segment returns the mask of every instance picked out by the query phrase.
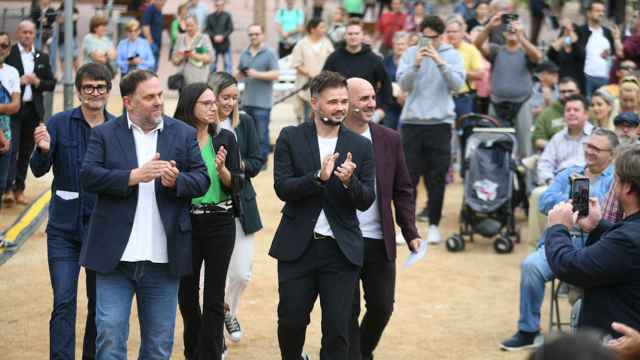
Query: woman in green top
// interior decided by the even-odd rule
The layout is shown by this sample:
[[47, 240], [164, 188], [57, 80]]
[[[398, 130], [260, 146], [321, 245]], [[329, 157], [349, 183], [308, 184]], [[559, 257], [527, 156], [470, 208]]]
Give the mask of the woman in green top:
[[[224, 300], [227, 270], [235, 242], [235, 224], [234, 217], [238, 215], [237, 196], [242, 187], [244, 175], [241, 169], [238, 146], [233, 133], [219, 126], [216, 97], [212, 89], [206, 83], [195, 83], [187, 86], [182, 90], [174, 117], [187, 123], [197, 129], [197, 139], [211, 182], [210, 188], [204, 196], [192, 200], [191, 219], [193, 228], [192, 243], [193, 273], [181, 279], [179, 294], [179, 304], [184, 324], [184, 354], [187, 359], [221, 359], [223, 348]], [[199, 274], [204, 261], [205, 266], [204, 287], [204, 304], [201, 312], [199, 301]]]

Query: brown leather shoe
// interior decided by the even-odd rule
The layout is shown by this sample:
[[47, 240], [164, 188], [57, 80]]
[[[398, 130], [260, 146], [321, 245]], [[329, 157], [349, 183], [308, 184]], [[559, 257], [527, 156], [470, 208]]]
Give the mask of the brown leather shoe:
[[3, 202], [8, 205], [15, 203], [15, 201], [14, 197], [12, 193], [8, 192], [9, 193], [5, 193], [3, 197]]
[[27, 205], [28, 203], [28, 201], [23, 192], [14, 192], [13, 194], [16, 204], [23, 205]]

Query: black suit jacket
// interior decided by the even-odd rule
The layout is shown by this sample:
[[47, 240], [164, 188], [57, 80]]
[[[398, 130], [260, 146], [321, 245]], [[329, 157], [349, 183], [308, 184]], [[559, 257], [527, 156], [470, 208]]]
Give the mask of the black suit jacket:
[[[137, 204], [138, 186], [128, 186], [131, 170], [143, 164], [138, 164], [134, 139], [132, 131], [128, 126], [126, 118], [121, 117], [116, 120], [107, 122], [93, 129], [80, 174], [83, 190], [97, 194], [97, 202], [91, 217], [88, 234], [82, 245], [80, 262], [83, 266], [101, 273], [107, 273], [113, 271], [119, 263], [130, 236]], [[202, 196], [209, 188], [210, 180], [197, 143], [195, 129], [185, 123], [168, 117], [164, 117], [164, 129], [158, 134], [157, 149], [161, 160], [174, 160], [180, 172], [174, 188], [165, 188], [157, 178], [155, 182], [155, 194], [161, 218], [167, 238], [167, 251], [171, 272], [179, 276], [192, 273], [192, 243], [191, 236], [192, 228], [189, 212], [192, 198]]]
[[369, 208], [375, 199], [374, 185], [375, 171], [372, 146], [369, 140], [343, 127], [340, 129], [335, 151], [340, 154], [336, 162], [336, 167], [345, 161], [347, 153], [351, 151], [353, 161], [357, 166], [349, 188], [345, 188], [337, 177], [333, 174], [325, 184], [316, 181], [315, 176], [321, 166], [317, 133], [314, 123], [308, 122], [297, 126], [284, 128], [281, 132], [276, 143], [274, 162], [274, 185], [277, 196], [285, 202], [282, 218], [275, 235], [270, 251], [270, 255], [281, 261], [292, 261], [301, 257], [309, 245], [313, 235], [313, 231], [321, 210], [324, 211], [336, 240], [343, 254], [355, 265], [362, 266], [364, 251], [364, 244], [355, 209], [363, 211]]
[[[51, 70], [49, 56], [46, 54], [39, 51], [35, 50], [34, 72], [40, 80], [40, 83], [38, 87], [32, 85], [33, 101], [38, 116], [41, 121], [45, 114], [43, 102], [42, 92], [55, 90], [56, 80]], [[25, 73], [19, 49], [18, 44], [14, 44], [11, 49], [10, 53], [6, 59], [5, 62], [18, 70], [20, 78], [25, 74]], [[21, 94], [24, 94], [25, 86], [21, 84]]]

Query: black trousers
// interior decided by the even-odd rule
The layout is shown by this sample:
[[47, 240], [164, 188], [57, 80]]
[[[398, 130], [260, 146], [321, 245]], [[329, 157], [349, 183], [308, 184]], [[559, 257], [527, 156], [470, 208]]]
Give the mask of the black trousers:
[[42, 119], [38, 117], [35, 107], [33, 102], [22, 103], [20, 111], [11, 118], [12, 146], [10, 163], [6, 191], [12, 190], [22, 193], [25, 189], [25, 182], [30, 159], [35, 146], [34, 141], [34, 133], [35, 129]]
[[360, 268], [349, 261], [341, 251], [335, 239], [326, 239], [313, 239], [309, 247], [301, 257], [294, 261], [278, 261], [279, 300], [278, 311], [278, 337], [282, 360], [300, 360], [304, 345], [307, 325], [310, 321], [310, 315], [317, 297], [319, 296], [322, 313], [322, 334], [320, 360], [348, 360], [348, 331], [352, 308], [353, 296]]
[[371, 359], [374, 351], [391, 316], [393, 309], [395, 291], [396, 269], [395, 261], [389, 261], [386, 256], [386, 252], [383, 240], [365, 238], [365, 250], [364, 263], [360, 274], [366, 307], [366, 311], [361, 323], [358, 322], [361, 309], [360, 302], [360, 285], [356, 285], [350, 331], [350, 348], [349, 360]]
[[418, 186], [421, 174], [425, 177], [428, 195], [427, 201], [429, 224], [438, 226], [441, 219], [446, 183], [446, 177], [451, 161], [451, 124], [421, 125], [404, 124], [401, 129], [402, 141], [407, 165], [414, 187]]
[[[184, 328], [183, 336], [185, 348], [184, 354], [187, 359], [220, 360], [222, 355], [223, 341], [224, 311], [224, 299], [227, 271], [235, 240], [235, 222], [231, 211], [227, 213], [196, 215], [191, 216], [193, 228], [193, 274], [181, 278], [179, 290], [179, 306], [183, 318]], [[205, 265], [203, 310], [201, 311], [199, 300], [199, 286], [200, 272], [203, 261]]]

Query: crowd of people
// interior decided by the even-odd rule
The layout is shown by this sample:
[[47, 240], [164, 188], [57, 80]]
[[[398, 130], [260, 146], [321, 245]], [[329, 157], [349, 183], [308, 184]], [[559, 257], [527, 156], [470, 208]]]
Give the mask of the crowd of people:
[[[108, 17], [92, 16], [87, 35], [75, 47], [75, 91], [81, 105], [46, 118], [42, 95], [56, 87], [56, 52], [63, 38], [55, 28], [62, 15], [49, 0], [40, 0], [30, 18], [19, 22], [14, 45], [10, 34], [0, 33], [0, 207], [29, 204], [24, 194], [28, 167], [36, 178], [53, 171], [52, 196], [47, 227], [47, 252], [54, 299], [50, 323], [50, 358], [74, 358], [77, 287], [80, 269], [85, 267], [88, 307], [82, 357], [99, 359], [126, 358], [131, 299], [136, 296], [141, 330], [140, 358], [168, 359], [172, 351], [177, 307], [184, 323], [184, 354], [187, 359], [221, 359], [227, 354], [226, 338], [237, 343], [244, 335], [238, 317], [239, 301], [250, 280], [254, 239], [262, 224], [251, 179], [265, 169], [272, 150], [275, 194], [285, 203], [269, 254], [278, 261], [278, 343], [283, 360], [310, 359], [304, 351], [306, 329], [315, 300], [320, 296], [322, 315], [322, 359], [371, 359], [394, 309], [397, 237], [414, 253], [443, 239], [440, 228], [447, 185], [461, 161], [456, 123], [473, 113], [487, 114], [501, 126], [515, 129], [518, 164], [526, 173], [528, 238], [538, 246], [522, 263], [517, 332], [499, 345], [503, 350], [521, 350], [540, 346], [540, 316], [546, 283], [556, 278], [564, 282], [576, 293], [574, 328], [596, 328], [608, 341], [605, 346], [579, 338], [602, 351], [626, 360], [640, 357], [640, 313], [636, 307], [640, 209], [640, 79], [640, 16], [626, 24], [606, 26], [607, 2], [592, 0], [585, 5], [583, 25], [543, 10], [558, 24], [557, 37], [544, 52], [537, 45], [540, 19], [534, 8], [530, 37], [510, 0], [462, 0], [447, 19], [437, 15], [436, 5], [420, 0], [383, 0], [377, 16], [369, 1], [347, 0], [330, 12], [323, 0], [314, 0], [308, 10], [289, 0], [274, 13], [278, 49], [269, 48], [262, 25], [247, 26], [248, 45], [234, 62], [230, 35], [235, 31], [232, 13], [225, 11], [225, 0], [214, 0], [214, 12], [200, 0], [182, 3], [170, 28], [170, 61], [180, 70], [165, 87], [157, 76], [164, 25], [163, 0], [148, 0], [136, 5], [142, 17], [128, 21], [118, 42], [107, 34]], [[274, 84], [280, 77], [279, 60], [284, 57], [296, 72], [294, 102], [298, 125], [282, 129], [272, 147], [269, 132]], [[589, 215], [578, 218], [570, 201], [572, 178], [583, 177], [589, 182]], [[164, 115], [163, 96], [166, 86], [176, 86], [180, 95], [174, 116]], [[117, 77], [124, 110], [118, 117], [105, 109]], [[428, 196], [424, 208], [416, 212], [416, 195], [422, 177]], [[16, 245], [0, 238], [0, 246], [11, 251]], [[366, 312], [359, 321], [362, 289]], [[415, 222], [427, 222], [423, 238]], [[371, 15], [377, 20], [372, 28], [366, 24]], [[545, 344], [552, 352], [556, 343]]]

